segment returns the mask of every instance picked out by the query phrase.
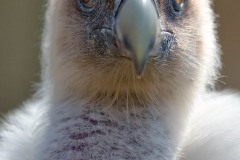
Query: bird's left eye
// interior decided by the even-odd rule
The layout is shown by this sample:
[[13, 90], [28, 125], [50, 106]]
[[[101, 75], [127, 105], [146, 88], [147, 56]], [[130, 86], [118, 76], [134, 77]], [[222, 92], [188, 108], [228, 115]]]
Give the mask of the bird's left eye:
[[77, 0], [77, 3], [81, 11], [85, 12], [89, 12], [88, 13], [93, 11], [95, 9], [96, 3], [97, 0]]
[[174, 9], [176, 12], [180, 12], [183, 8], [185, 4], [185, 0], [171, 0], [173, 1], [173, 5]]

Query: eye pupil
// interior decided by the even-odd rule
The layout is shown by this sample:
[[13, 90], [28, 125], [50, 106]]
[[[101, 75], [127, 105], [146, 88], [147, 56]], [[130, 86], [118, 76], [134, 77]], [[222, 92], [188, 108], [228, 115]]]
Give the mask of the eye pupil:
[[185, 0], [173, 0], [173, 6], [176, 12], [180, 12], [184, 6], [185, 2]]

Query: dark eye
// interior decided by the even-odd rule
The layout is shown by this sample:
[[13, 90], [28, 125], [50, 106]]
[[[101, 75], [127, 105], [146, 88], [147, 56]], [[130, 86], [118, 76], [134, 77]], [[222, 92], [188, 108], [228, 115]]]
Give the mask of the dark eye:
[[183, 8], [185, 4], [185, 0], [173, 0], [173, 6], [175, 11], [178, 12], [182, 11]]
[[97, 0], [77, 0], [77, 3], [81, 11], [86, 12], [88, 13], [93, 11], [95, 9], [96, 3]]

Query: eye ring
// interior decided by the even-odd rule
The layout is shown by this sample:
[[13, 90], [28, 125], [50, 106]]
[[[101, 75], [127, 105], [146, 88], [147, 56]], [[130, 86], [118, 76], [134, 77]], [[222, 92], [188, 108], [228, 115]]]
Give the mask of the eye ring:
[[86, 13], [90, 13], [94, 11], [96, 6], [97, 0], [77, 0], [77, 4], [80, 10]]
[[173, 4], [173, 9], [174, 7], [175, 12], [181, 12], [183, 8], [185, 5], [185, 0], [172, 0]]

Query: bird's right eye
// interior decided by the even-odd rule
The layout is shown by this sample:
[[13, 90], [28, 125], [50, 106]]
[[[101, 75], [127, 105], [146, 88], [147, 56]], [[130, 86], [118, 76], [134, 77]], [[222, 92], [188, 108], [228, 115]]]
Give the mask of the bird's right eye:
[[89, 13], [93, 11], [94, 11], [96, 5], [96, 1], [98, 0], [77, 0], [77, 3], [80, 10], [84, 12]]

